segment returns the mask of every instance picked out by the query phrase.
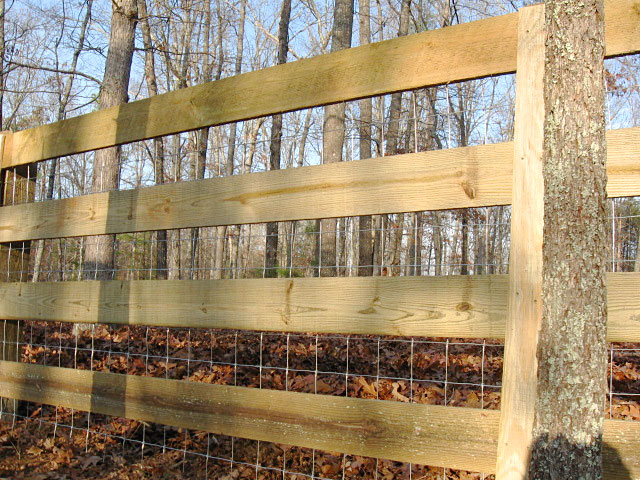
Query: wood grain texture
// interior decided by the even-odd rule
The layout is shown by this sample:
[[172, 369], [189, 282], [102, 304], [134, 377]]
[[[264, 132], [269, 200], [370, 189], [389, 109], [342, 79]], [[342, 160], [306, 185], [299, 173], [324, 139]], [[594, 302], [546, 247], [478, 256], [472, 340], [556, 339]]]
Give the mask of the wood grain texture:
[[139, 420], [239, 437], [393, 460], [487, 472], [494, 469], [498, 412], [485, 410], [424, 405], [216, 385], [138, 376], [94, 372], [0, 361], [0, 390], [4, 396]]
[[110, 192], [0, 209], [0, 242], [11, 239], [64, 237], [178, 228], [309, 219], [481, 206], [510, 203], [510, 169], [512, 148], [509, 143], [428, 152], [220, 178], [161, 185], [135, 190]]
[[[498, 411], [424, 405], [213, 385], [184, 381], [86, 371], [2, 361], [0, 365], [0, 391], [7, 397], [150, 422], [232, 436], [420, 464], [494, 473], [499, 415]], [[640, 423], [606, 420], [605, 425], [605, 476], [607, 480], [640, 479]]]
[[605, 34], [606, 56], [611, 57], [629, 54], [637, 52], [640, 47], [640, 3], [636, 0], [605, 0]]
[[278, 66], [176, 91], [13, 134], [15, 156], [3, 158], [3, 166], [18, 165], [144, 139], [309, 107], [317, 106], [370, 96], [515, 71], [517, 14], [510, 14], [363, 46]]
[[516, 95], [514, 143], [513, 183], [508, 300], [501, 405], [501, 415], [497, 455], [496, 480], [524, 480], [528, 478], [529, 458], [534, 441], [533, 434], [537, 381], [537, 356], [538, 334], [542, 318], [542, 246], [544, 218], [543, 144], [544, 105], [543, 84], [545, 49], [544, 4], [520, 9], [518, 33], [518, 68], [516, 78]]
[[[301, 332], [498, 338], [503, 336], [506, 307], [506, 276], [493, 276], [319, 278], [275, 279], [136, 281], [108, 281], [33, 283], [0, 283], [0, 318], [94, 323], [92, 322], [174, 327], [217, 328]], [[159, 298], [163, 308], [158, 308]]]
[[[15, 320], [36, 320], [87, 323], [106, 323], [169, 327], [216, 328], [295, 332], [454, 337], [504, 339], [507, 307], [508, 275], [484, 276], [333, 278], [207, 280], [72, 282], [0, 283], [0, 318]], [[613, 273], [608, 275], [608, 341], [640, 343], [640, 273]], [[162, 299], [163, 307], [157, 309], [158, 299]]]
[[627, 128], [625, 129], [611, 130], [607, 132], [607, 193], [610, 198], [640, 195], [640, 128]]
[[[513, 143], [498, 144], [427, 152], [351, 162], [162, 185], [135, 190], [95, 194], [67, 199], [12, 206], [0, 209], [0, 242], [165, 229], [390, 213], [511, 204]], [[609, 131], [608, 138], [608, 190], [611, 197], [640, 195], [640, 127]]]
[[604, 479], [609, 480], [640, 480], [640, 444], [640, 421], [605, 420], [604, 424], [603, 447], [603, 469]]

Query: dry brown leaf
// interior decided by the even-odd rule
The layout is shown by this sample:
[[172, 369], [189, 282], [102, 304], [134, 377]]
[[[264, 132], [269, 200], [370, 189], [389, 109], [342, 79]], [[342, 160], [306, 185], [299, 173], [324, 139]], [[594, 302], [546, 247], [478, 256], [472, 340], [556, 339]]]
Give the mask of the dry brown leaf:
[[399, 392], [398, 390], [400, 386], [398, 382], [395, 382], [391, 385], [393, 386], [392, 394], [394, 398], [400, 401], [408, 403], [410, 402], [410, 399], [404, 395]]
[[43, 450], [35, 446], [32, 446], [26, 450], [26, 453], [36, 456], [41, 454], [43, 451]]
[[365, 378], [363, 377], [358, 377], [358, 382], [362, 388], [365, 392], [366, 393], [373, 396], [373, 397], [377, 397], [377, 391], [375, 385], [376, 384], [369, 384]]

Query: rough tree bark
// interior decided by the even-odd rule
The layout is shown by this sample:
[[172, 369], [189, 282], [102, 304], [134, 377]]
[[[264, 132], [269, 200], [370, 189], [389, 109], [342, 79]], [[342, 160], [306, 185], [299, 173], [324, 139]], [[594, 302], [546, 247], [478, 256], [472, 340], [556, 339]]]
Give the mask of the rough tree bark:
[[[264, 276], [270, 278], [274, 278], [278, 276], [277, 268], [278, 264], [278, 222], [269, 222], [266, 227], [265, 268]], [[283, 0], [279, 24], [277, 60], [278, 65], [286, 63], [287, 59], [289, 39], [289, 26], [291, 11], [291, 0]], [[270, 155], [269, 170], [275, 170], [280, 169], [281, 158], [282, 114], [272, 116], [272, 124], [270, 140]]]
[[[323, 164], [342, 162], [342, 157], [345, 132], [345, 103], [325, 106], [323, 126]], [[334, 19], [331, 40], [331, 53], [351, 47], [353, 23], [354, 0], [336, 0], [334, 10]], [[336, 263], [336, 241], [337, 219], [322, 219], [320, 223], [320, 232], [321, 245], [319, 249], [319, 264], [322, 268], [318, 270], [320, 276], [336, 276], [337, 272]]]
[[542, 322], [538, 347], [538, 385], [534, 429], [535, 443], [532, 454], [529, 473], [531, 479], [600, 479], [602, 475], [602, 433], [606, 387], [606, 297], [605, 278], [609, 237], [608, 232], [606, 190], [605, 96], [604, 83], [604, 0], [547, 0], [545, 9], [546, 43], [544, 89], [545, 109], [543, 173], [544, 179], [544, 204]]
[[[138, 19], [137, 0], [112, 0], [112, 11], [110, 41], [106, 60], [104, 76], [98, 100], [100, 108], [104, 109], [128, 102], [128, 90], [135, 36], [135, 29]], [[83, 273], [85, 279], [96, 279], [105, 280], [114, 278], [115, 235], [88, 237], [86, 246]], [[120, 165], [120, 147], [113, 147], [96, 151], [93, 170], [92, 192], [97, 192], [115, 190], [119, 187]]]

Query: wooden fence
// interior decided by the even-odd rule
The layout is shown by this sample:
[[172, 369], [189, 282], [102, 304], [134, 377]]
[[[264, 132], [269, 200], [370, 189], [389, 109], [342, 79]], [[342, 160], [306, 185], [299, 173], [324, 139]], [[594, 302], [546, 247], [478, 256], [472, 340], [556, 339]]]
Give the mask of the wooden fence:
[[[515, 13], [337, 52], [173, 92], [64, 121], [3, 136], [1, 167], [19, 176], [26, 165], [43, 160], [199, 128], [364, 97], [501, 74], [517, 72], [515, 142], [370, 159], [362, 161], [155, 186], [134, 191], [118, 191], [0, 208], [0, 263], [6, 266], [8, 248], [30, 240], [153, 230], [502, 205], [512, 204], [511, 263], [509, 276], [330, 278], [190, 281], [102, 281], [43, 283], [7, 282], [0, 284], [0, 319], [285, 331], [507, 339], [501, 412], [231, 387], [16, 363], [16, 351], [6, 346], [0, 366], [0, 396], [235, 436], [408, 462], [500, 474], [499, 478], [519, 478], [526, 467], [535, 385], [535, 352], [539, 311], [542, 220], [542, 77], [544, 46], [543, 6], [533, 6]], [[610, 274], [608, 279], [609, 341], [640, 342], [640, 274]], [[640, 195], [640, 128], [608, 132], [609, 197]], [[605, 421], [606, 478], [640, 478], [640, 422]], [[605, 6], [607, 57], [640, 52], [640, 6], [632, 0], [609, 0]], [[2, 334], [9, 343], [16, 334], [9, 325]], [[11, 177], [3, 174], [5, 192], [12, 188]], [[164, 308], [155, 308], [160, 297]]]

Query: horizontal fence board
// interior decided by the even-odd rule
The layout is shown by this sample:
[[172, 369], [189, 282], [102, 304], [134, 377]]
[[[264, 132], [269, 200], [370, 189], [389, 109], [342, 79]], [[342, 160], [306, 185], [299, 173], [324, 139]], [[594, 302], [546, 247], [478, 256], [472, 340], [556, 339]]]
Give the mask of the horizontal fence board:
[[7, 397], [67, 407], [75, 409], [227, 435], [344, 453], [401, 461], [486, 472], [494, 470], [498, 418], [497, 411], [424, 405], [216, 385], [157, 378], [85, 371], [12, 362], [0, 362], [0, 392]]
[[640, 128], [627, 128], [607, 131], [607, 193], [610, 198], [621, 197], [636, 196], [640, 195]]
[[216, 328], [299, 332], [464, 337], [503, 337], [507, 281], [506, 276], [489, 276], [307, 278], [285, 279], [189, 280], [92, 281], [80, 282], [0, 283], [0, 318], [126, 324], [173, 327]]
[[[499, 411], [425, 405], [214, 385], [193, 382], [61, 368], [2, 361], [0, 365], [0, 391], [5, 397], [60, 406], [74, 409], [226, 435], [364, 456], [490, 473], [495, 471]], [[604, 431], [604, 467], [606, 480], [640, 478], [640, 422], [606, 420]]]
[[[158, 280], [19, 283], [0, 283], [0, 318], [15, 320], [37, 320], [88, 323], [110, 323], [167, 327], [220, 328], [273, 331], [472, 338], [504, 338], [508, 280], [506, 275], [481, 276], [308, 278], [290, 279], [189, 280]], [[608, 341], [640, 342], [640, 273], [614, 273], [608, 275]]]
[[[2, 158], [3, 168], [195, 129], [305, 108], [387, 93], [500, 74], [514, 72], [516, 67], [518, 14], [514, 13], [416, 34], [298, 61], [180, 90], [20, 132], [13, 134], [13, 145]], [[607, 57], [638, 52], [640, 48], [640, 13], [634, 0], [607, 0], [605, 9]]]
[[16, 133], [13, 137], [13, 156], [4, 159], [3, 166], [8, 167], [134, 141], [293, 110], [397, 91], [515, 71], [517, 13], [515, 13], [376, 43], [286, 64], [180, 90]]
[[605, 420], [604, 426], [603, 445], [603, 462], [604, 478], [607, 480], [640, 480], [640, 421]]
[[[107, 192], [66, 199], [11, 206], [0, 208], [0, 242], [183, 228], [362, 215], [503, 205], [511, 203], [513, 150], [513, 143], [496, 144], [425, 152], [357, 161], [161, 185], [134, 190]], [[611, 197], [640, 195], [640, 127], [608, 132], [608, 190]]]
[[0, 242], [28, 239], [77, 236], [218, 225], [321, 218], [480, 206], [510, 203], [512, 150], [511, 143], [434, 151], [364, 160], [161, 185], [134, 190], [102, 193], [66, 199], [0, 208]]
[[605, 0], [605, 33], [606, 57], [612, 57], [634, 53], [640, 49], [640, 9], [636, 0]]

